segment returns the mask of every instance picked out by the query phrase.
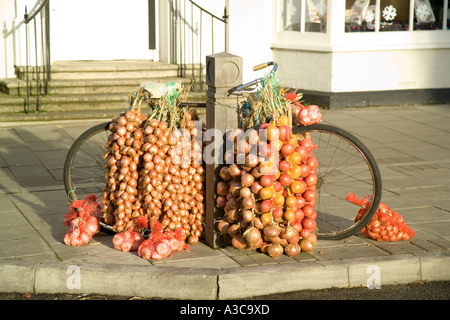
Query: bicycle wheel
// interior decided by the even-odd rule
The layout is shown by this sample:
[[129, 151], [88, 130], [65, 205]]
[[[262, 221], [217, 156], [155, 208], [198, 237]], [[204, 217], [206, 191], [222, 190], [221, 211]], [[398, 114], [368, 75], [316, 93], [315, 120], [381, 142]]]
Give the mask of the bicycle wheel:
[[[317, 185], [317, 200], [315, 208], [317, 213], [316, 221], [318, 229], [317, 239], [339, 240], [352, 236], [358, 232], [369, 223], [376, 211], [380, 202], [382, 189], [381, 175], [377, 164], [373, 156], [365, 145], [353, 135], [342, 129], [329, 125], [320, 123], [311, 125], [291, 128], [294, 134], [299, 134], [309, 132], [314, 143], [318, 147], [312, 153], [317, 158], [319, 165], [317, 169], [318, 180]], [[344, 199], [350, 191], [354, 193], [360, 198], [366, 195], [371, 196], [373, 200], [365, 215], [358, 222], [354, 221], [359, 209], [353, 204]]]
[[[109, 132], [108, 129], [110, 122], [106, 122], [95, 126], [87, 130], [76, 139], [69, 150], [65, 160], [63, 177], [66, 191], [69, 199], [83, 199], [86, 195], [95, 193], [98, 199], [102, 199], [105, 184], [104, 179], [105, 172], [103, 156], [105, 152], [105, 145], [108, 139]], [[103, 231], [112, 232], [112, 227], [101, 222], [100, 223]]]

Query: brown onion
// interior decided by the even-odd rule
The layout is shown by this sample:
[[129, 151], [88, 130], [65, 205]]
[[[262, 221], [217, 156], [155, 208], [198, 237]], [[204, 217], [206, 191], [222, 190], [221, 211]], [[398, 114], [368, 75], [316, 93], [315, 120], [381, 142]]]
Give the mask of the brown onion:
[[244, 173], [241, 177], [241, 182], [242, 186], [249, 187], [251, 187], [254, 182], [254, 178], [252, 174], [248, 173]]
[[248, 187], [244, 187], [240, 189], [239, 194], [241, 198], [247, 198], [251, 196], [252, 195], [252, 191]]
[[245, 239], [250, 248], [255, 248], [255, 246], [262, 238], [260, 230], [254, 227], [251, 227], [245, 231]]
[[280, 245], [282, 244], [274, 243], [269, 245], [268, 244], [267, 250], [267, 254], [273, 258], [276, 258], [282, 255], [283, 253], [283, 247]]
[[241, 235], [235, 235], [237, 236], [233, 237], [231, 242], [234, 247], [239, 249], [243, 249], [247, 247], [247, 242], [245, 238]]
[[253, 221], [255, 217], [252, 211], [250, 210], [244, 210], [242, 213], [242, 220], [248, 223], [252, 222]]
[[297, 243], [289, 243], [284, 249], [285, 253], [290, 257], [293, 257], [297, 255], [301, 252], [301, 248], [299, 244]]
[[242, 206], [246, 209], [252, 209], [254, 207], [255, 203], [255, 201], [253, 197], [246, 197], [248, 198], [243, 198], [242, 201]]

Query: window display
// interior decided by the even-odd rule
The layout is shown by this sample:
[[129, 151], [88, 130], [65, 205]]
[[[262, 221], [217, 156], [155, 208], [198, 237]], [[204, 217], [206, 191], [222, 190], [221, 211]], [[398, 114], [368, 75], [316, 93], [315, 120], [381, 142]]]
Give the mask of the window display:
[[415, 0], [414, 7], [414, 17], [415, 15], [414, 24], [414, 30], [437, 30], [442, 29], [443, 24], [443, 20], [444, 0]]
[[410, 5], [410, 1], [400, 0], [380, 0], [380, 15], [381, 13], [380, 22], [380, 31], [409, 31], [409, 21]]
[[[346, 0], [345, 23], [345, 32], [391, 31], [409, 31], [411, 27], [414, 30], [436, 30], [445, 29], [443, 21], [444, 17], [444, 5], [450, 1], [446, 0], [416, 0], [412, 1], [402, 0]], [[379, 19], [379, 29], [375, 31], [375, 21], [378, 17]], [[447, 27], [449, 26], [448, 13], [447, 15]], [[379, 18], [376, 14], [378, 4]]]
[[[449, 1], [447, 6], [448, 8], [446, 9], [447, 11], [447, 17], [446, 15], [447, 19], [446, 17], [447, 23], [447, 29], [450, 29], [450, 1]], [[445, 11], [445, 7], [444, 9]]]
[[321, 32], [326, 33], [327, 9], [327, 0], [306, 0], [306, 11], [305, 32]]
[[302, 0], [282, 0], [280, 3], [280, 29], [283, 31], [300, 31], [301, 23], [301, 4]]
[[355, 32], [374, 31], [375, 27], [375, 0], [359, 0], [355, 1], [346, 1], [346, 8], [345, 31], [348, 32]]
[[281, 31], [315, 32], [319, 32], [326, 33], [327, 9], [327, 0], [282, 0], [279, 2], [280, 18], [280, 27]]

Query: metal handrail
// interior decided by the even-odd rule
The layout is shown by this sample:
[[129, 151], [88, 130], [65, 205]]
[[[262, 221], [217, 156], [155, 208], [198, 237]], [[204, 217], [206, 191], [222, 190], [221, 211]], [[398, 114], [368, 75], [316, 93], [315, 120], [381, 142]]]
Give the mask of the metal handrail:
[[[26, 94], [25, 112], [30, 113], [30, 99], [31, 91], [29, 73], [29, 23], [34, 21], [34, 41], [35, 68], [34, 72], [36, 76], [36, 111], [40, 112], [40, 101], [39, 97], [41, 93], [41, 87], [43, 87], [43, 94], [48, 95], [48, 83], [51, 77], [50, 66], [50, 33], [49, 22], [50, 18], [49, 9], [49, 0], [36, 1], [31, 13], [28, 13], [27, 6], [25, 6], [25, 11], [24, 18], [16, 25], [14, 25], [8, 32], [5, 27], [3, 34], [5, 41], [5, 53], [7, 56], [6, 49], [6, 39], [17, 32], [23, 24], [25, 28], [26, 45], [25, 47], [26, 55], [26, 65], [25, 69], [26, 77]], [[40, 17], [41, 27], [39, 39], [37, 35], [37, 25], [36, 20], [39, 13]], [[38, 40], [41, 40], [41, 49], [38, 53]], [[40, 54], [42, 67], [39, 65], [38, 58]], [[40, 73], [42, 68], [42, 78], [43, 84], [41, 84]], [[45, 19], [45, 31], [43, 28], [43, 22]], [[14, 62], [16, 53], [14, 47]], [[9, 68], [6, 64], [4, 68]]]
[[[194, 91], [202, 91], [203, 85], [203, 78], [202, 74], [203, 70], [202, 63], [203, 58], [202, 54], [203, 36], [203, 13], [211, 18], [211, 53], [214, 54], [214, 21], [224, 24], [224, 45], [225, 51], [228, 51], [228, 33], [227, 28], [228, 18], [226, 5], [224, 9], [224, 14], [221, 18], [200, 6], [192, 0], [187, 0], [190, 5], [190, 19], [187, 15], [186, 0], [182, 3], [183, 0], [170, 0], [170, 16], [172, 24], [171, 37], [171, 43], [172, 49], [170, 62], [178, 65], [178, 75], [182, 77], [186, 77], [187, 66], [186, 59], [186, 54], [191, 54], [191, 75], [194, 85], [191, 89]], [[198, 36], [198, 46], [196, 47], [198, 54], [197, 59], [195, 58], [194, 47], [194, 35]], [[199, 19], [194, 22], [194, 6], [199, 12]], [[186, 51], [186, 43], [191, 41], [191, 52]], [[198, 63], [198, 77], [195, 76], [196, 70], [195, 63]], [[199, 27], [198, 30], [194, 30], [194, 23], [198, 23]], [[186, 31], [186, 26], [189, 29]]]
[[[4, 38], [7, 38], [19, 29], [21, 25], [26, 23], [27, 20], [24, 16], [24, 19], [22, 20], [9, 31], [4, 30], [3, 32], [4, 34]], [[33, 10], [33, 14], [35, 12], [37, 16], [37, 14], [41, 9], [42, 11], [42, 6], [45, 5], [46, 2], [48, 2], [48, 0], [41, 0], [39, 1], [43, 1], [38, 7], [38, 3], [40, 2], [37, 1], [34, 6], [32, 10]], [[35, 16], [34, 14], [33, 17]], [[36, 8], [37, 6], [37, 10]]]
[[222, 18], [218, 17], [205, 9], [201, 7], [193, 1], [191, 0], [189, 0], [189, 2], [198, 8], [202, 11], [206, 13], [212, 17], [224, 23], [227, 23], [228, 16], [226, 14], [226, 6], [225, 8], [225, 12], [223, 17]]
[[25, 15], [24, 19], [25, 23], [29, 24], [27, 23], [29, 22], [37, 16], [37, 14], [41, 12], [41, 11], [44, 7], [46, 5], [49, 3], [49, 0], [43, 0], [41, 4], [33, 13], [26, 15]]

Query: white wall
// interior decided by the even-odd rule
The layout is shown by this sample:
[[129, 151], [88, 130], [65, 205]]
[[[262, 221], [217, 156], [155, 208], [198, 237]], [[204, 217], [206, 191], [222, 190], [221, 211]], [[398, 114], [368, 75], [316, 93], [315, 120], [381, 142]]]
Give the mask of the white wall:
[[283, 86], [293, 88], [301, 88], [302, 90], [321, 91], [330, 92], [331, 90], [332, 54], [328, 52], [307, 51], [284, 49], [274, 49], [273, 52], [275, 61], [279, 62], [279, 69], [277, 73], [277, 76]]
[[285, 86], [305, 90], [328, 92], [346, 92], [418, 89], [450, 88], [450, 49], [424, 49], [367, 51], [329, 52], [278, 49], [274, 49], [274, 59], [281, 62], [277, 76]]
[[258, 72], [253, 72], [252, 67], [261, 63], [274, 60], [272, 50], [270, 49], [272, 41], [272, 1], [268, 0], [229, 0], [229, 52], [236, 55], [243, 57], [244, 69], [243, 78], [246, 83], [262, 75], [271, 69], [265, 69]]
[[[148, 49], [148, 15], [147, 0], [135, 0], [131, 1], [115, 0], [96, 0], [58, 1], [50, 1], [51, 9], [51, 61], [72, 60], [145, 59], [159, 58], [163, 61], [167, 60], [168, 54], [168, 48], [163, 39], [159, 39], [161, 44], [161, 52], [154, 52]], [[219, 17], [223, 17], [224, 7], [228, 6], [229, 24], [229, 52], [244, 57], [244, 82], [249, 81], [266, 73], [267, 69], [256, 73], [251, 70], [254, 65], [273, 60], [273, 56], [270, 47], [272, 40], [272, 1], [266, 0], [195, 0], [198, 4]], [[214, 29], [215, 53], [224, 51], [225, 31], [220, 23], [215, 23]], [[7, 20], [9, 24], [14, 15], [14, 0], [0, 0], [1, 9], [0, 18]], [[202, 52], [203, 56], [209, 54], [210, 24], [208, 16], [203, 14], [204, 36]], [[25, 3], [31, 8], [35, 5], [37, 0], [17, 0], [19, 21], [23, 18], [23, 14]], [[159, 17], [158, 25], [162, 28], [168, 28], [167, 11]], [[166, 0], [161, 0], [155, 2], [162, 7]], [[189, 44], [185, 51], [190, 54], [191, 50]], [[189, 13], [190, 4], [187, 0], [187, 12]], [[194, 42], [199, 42], [198, 38], [194, 38]], [[12, 65], [12, 57], [8, 63]], [[25, 64], [24, 60], [17, 64]], [[198, 28], [198, 22], [193, 27]], [[5, 50], [0, 50], [1, 55]]]
[[[270, 47], [272, 40], [272, 0], [196, 0], [195, 2], [206, 10], [221, 18], [222, 18], [225, 6], [227, 7], [229, 44], [228, 52], [243, 57], [244, 64], [243, 73], [244, 82], [250, 81], [265, 74], [269, 69], [265, 69], [258, 72], [253, 72], [252, 68], [254, 65], [273, 60], [273, 55]], [[210, 17], [204, 13], [202, 17], [203, 31], [202, 47], [203, 65], [205, 62], [206, 56], [211, 53], [211, 48]], [[225, 32], [222, 24], [216, 21], [214, 25], [214, 53], [224, 52]], [[168, 62], [170, 57], [168, 44], [166, 40], [167, 35], [161, 35], [161, 49], [160, 56], [162, 61]], [[167, 1], [160, 0], [160, 4], [162, 16], [160, 26], [167, 23], [163, 17], [168, 15]], [[186, 63], [190, 63], [191, 55], [190, 38], [184, 49], [186, 54]], [[191, 5], [187, 1], [186, 12], [186, 21], [189, 28], [191, 16]], [[198, 9], [194, 8], [194, 21], [199, 17]], [[198, 43], [199, 38], [194, 35], [194, 43]], [[197, 21], [193, 27], [196, 29], [199, 27]], [[195, 58], [197, 53], [195, 47], [194, 52]]]
[[[148, 29], [148, 0], [123, 1], [119, 0], [97, 0], [57, 1], [50, 1], [50, 25], [51, 61], [68, 60], [99, 60], [122, 59], [157, 59], [157, 55], [153, 50], [149, 50]], [[8, 37], [5, 45], [5, 40], [0, 41], [0, 77], [14, 77], [14, 63], [18, 65], [25, 65], [25, 29], [23, 25], [15, 34], [16, 53], [14, 62], [13, 46], [13, 36]], [[0, 21], [2, 29], [11, 30], [13, 19], [16, 25], [23, 20], [26, 4], [29, 13], [41, 3], [37, 0], [0, 0]], [[29, 60], [31, 64], [35, 64], [34, 49], [34, 23], [29, 25], [30, 35], [30, 42], [29, 47], [33, 49]], [[40, 33], [40, 19], [38, 14], [37, 24], [38, 22], [38, 38]], [[38, 39], [39, 49], [40, 51], [40, 39]]]
[[450, 88], [450, 49], [412, 49], [410, 50], [402, 50], [362, 52], [339, 52], [333, 53], [332, 71], [331, 82], [332, 92], [390, 90], [413, 89], [446, 88]]
[[148, 48], [148, 0], [125, 1], [121, 0], [78, 0], [76, 1], [51, 1], [51, 31], [52, 61], [63, 60], [98, 60], [121, 59], [153, 59], [152, 52]]

